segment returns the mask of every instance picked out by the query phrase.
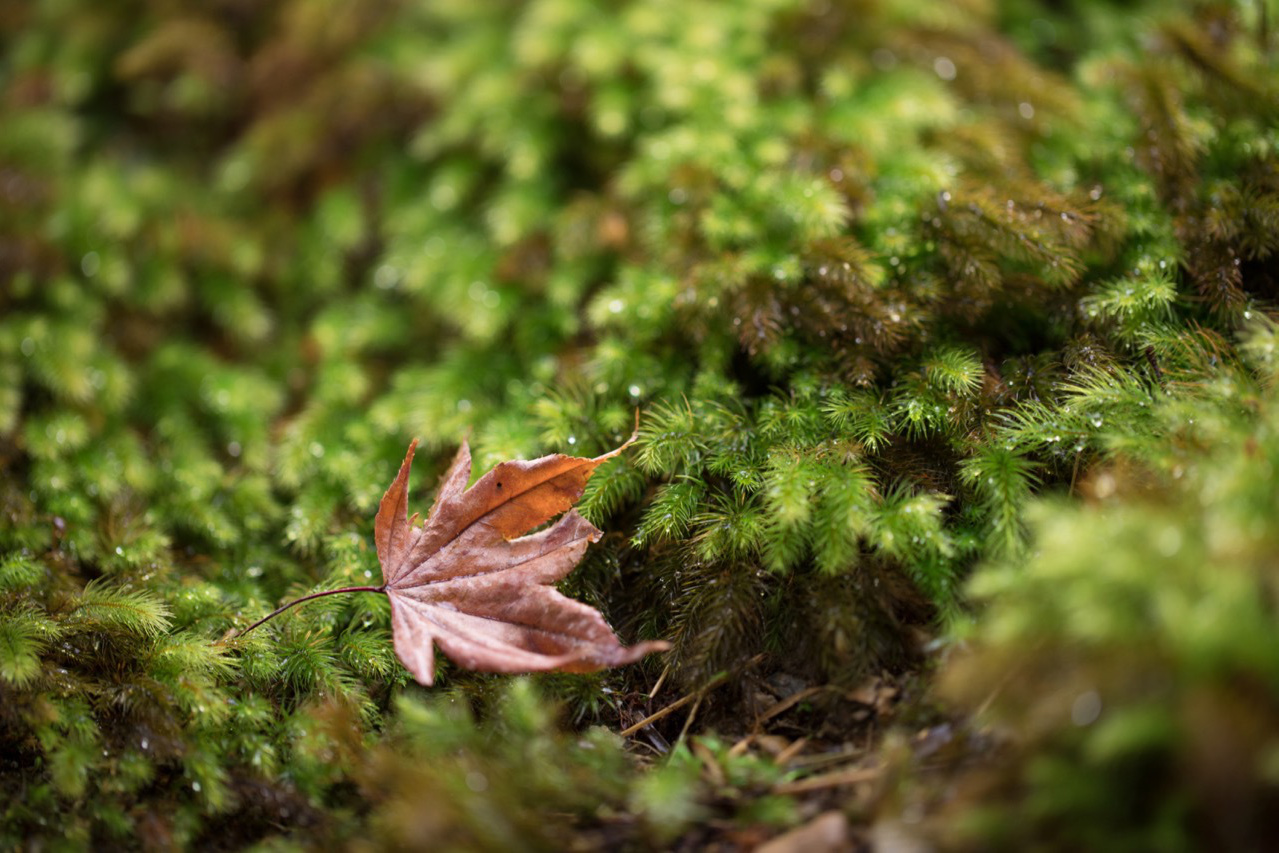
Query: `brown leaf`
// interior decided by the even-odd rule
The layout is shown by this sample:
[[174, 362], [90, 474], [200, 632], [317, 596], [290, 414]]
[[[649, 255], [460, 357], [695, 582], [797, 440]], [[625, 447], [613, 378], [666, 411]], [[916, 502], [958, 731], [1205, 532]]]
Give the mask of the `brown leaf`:
[[[534, 460], [502, 462], [467, 489], [471, 468], [470, 450], [464, 441], [442, 482], [435, 501], [423, 525], [417, 526], [418, 515], [407, 516], [409, 473], [417, 441], [412, 442], [396, 478], [381, 500], [375, 524], [375, 542], [392, 611], [392, 625], [396, 654], [418, 681], [429, 686], [433, 681], [435, 644], [460, 666], [483, 671], [520, 672], [555, 670], [582, 672], [635, 662], [648, 653], [669, 648], [666, 642], [647, 642], [624, 648], [597, 610], [560, 594], [552, 585], [570, 572], [601, 532], [573, 509], [594, 469], [630, 444], [591, 460], [556, 454]], [[525, 537], [521, 535], [563, 513], [559, 520], [546, 529]]]

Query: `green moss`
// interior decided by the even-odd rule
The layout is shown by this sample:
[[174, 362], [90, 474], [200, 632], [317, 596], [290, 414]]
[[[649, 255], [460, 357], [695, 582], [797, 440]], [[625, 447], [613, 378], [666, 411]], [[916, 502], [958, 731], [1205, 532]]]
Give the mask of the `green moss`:
[[[1264, 559], [1266, 473], [1247, 448], [1268, 448], [1273, 341], [1279, 199], [1272, 21], [1264, 3], [833, 2], [595, 3], [574, 1], [329, 4], [317, 0], [209, 10], [138, 0], [118, 8], [71, 1], [27, 5], [0, 26], [0, 750], [0, 841], [12, 844], [203, 846], [432, 843], [460, 848], [752, 843], [806, 816], [807, 799], [771, 793], [783, 773], [746, 734], [809, 737], [812, 751], [864, 742], [892, 710], [860, 689], [872, 678], [897, 679], [966, 629], [982, 641], [971, 683], [986, 684], [1003, 648], [1033, 626], [1053, 648], [1086, 627], [1117, 672], [1163, 671], [1181, 710], [1157, 720], [1141, 690], [1095, 737], [1038, 732], [1005, 768], [1017, 783], [971, 802], [986, 831], [1025, 845], [1090, 816], [1089, 833], [1117, 822], [1098, 775], [1120, 761], [1124, 780], [1158, 779], [1122, 841], [1169, 845], [1229, 809], [1167, 767], [1195, 744], [1181, 711], [1228, 731], [1241, 703], [1221, 699], [1223, 672], [1270, 697], [1267, 614], [1247, 598]], [[424, 698], [393, 656], [386, 600], [370, 595], [319, 599], [230, 644], [215, 643], [293, 596], [376, 578], [370, 519], [410, 436], [440, 468], [468, 430], [479, 465], [552, 451], [599, 453], [629, 436], [640, 410], [640, 442], [593, 479], [582, 510], [607, 533], [565, 588], [602, 609], [626, 639], [670, 638], [673, 652], [620, 672], [526, 683], [441, 668], [439, 694]], [[1136, 482], [1166, 490], [1169, 510], [1126, 490], [1103, 519], [1079, 504], [1107, 477]], [[1261, 757], [1239, 802], [1257, 803], [1275, 765], [1268, 741], [1243, 735]], [[1079, 576], [1089, 554], [1133, 569], [1102, 591]], [[756, 726], [755, 717], [792, 692], [776, 684], [811, 685], [815, 698]], [[1012, 702], [1033, 706], [1075, 677], [1053, 668]], [[1000, 821], [1017, 792], [1035, 805], [1028, 836]], [[622, 742], [610, 734], [687, 695], [689, 703]], [[1173, 530], [1182, 567], [1165, 579], [1150, 573]], [[1190, 482], [1232, 503], [1211, 518], [1191, 499]], [[865, 794], [836, 787], [831, 803], [868, 817]], [[1241, 568], [1207, 577], [1193, 553]], [[1142, 644], [1154, 612], [1171, 645]], [[1213, 551], [1222, 536], [1244, 543], [1238, 554]], [[1059, 570], [1060, 598], [1036, 585]], [[1108, 652], [1137, 645], [1150, 661]]]
[[[1053, 838], [1060, 847], [1195, 849], [1206, 845], [1251, 846], [1274, 832], [1270, 815], [1277, 784], [1264, 762], [1279, 742], [1274, 722], [1279, 695], [1279, 666], [1273, 605], [1276, 494], [1270, 483], [1279, 454], [1273, 365], [1262, 365], [1259, 379], [1243, 371], [1224, 371], [1188, 399], [1164, 398], [1151, 414], [1167, 439], [1148, 449], [1136, 470], [1099, 469], [1082, 487], [1093, 497], [1086, 505], [1042, 502], [1032, 508], [1035, 554], [1022, 564], [991, 565], [976, 576], [971, 591], [989, 604], [969, 639], [970, 649], [945, 673], [946, 690], [966, 706], [989, 708], [983, 719], [997, 722], [1015, 740], [1014, 754], [1001, 763], [1002, 786], [981, 796], [999, 804], [1000, 845], [1016, 850], [1035, 838]], [[1270, 322], [1254, 326], [1246, 349], [1264, 356], [1276, 338]], [[953, 821], [966, 823], [962, 807], [953, 807]]]

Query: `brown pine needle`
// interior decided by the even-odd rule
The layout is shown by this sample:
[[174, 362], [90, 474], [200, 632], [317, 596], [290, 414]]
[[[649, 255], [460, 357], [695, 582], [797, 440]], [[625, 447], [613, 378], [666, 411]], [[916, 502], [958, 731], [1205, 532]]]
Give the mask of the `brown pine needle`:
[[814, 695], [824, 692], [825, 687], [808, 687], [775, 704], [761, 714], [756, 721], [756, 726], [788, 710], [795, 705]]
[[683, 740], [696, 716], [704, 698], [707, 692], [704, 691], [698, 694], [697, 699], [685, 721], [677, 738], [676, 743]]
[[774, 786], [773, 793], [780, 794], [795, 794], [828, 788], [855, 784], [874, 780], [882, 774], [884, 768], [880, 766], [847, 769], [779, 784]]
[[800, 737], [775, 756], [774, 761], [778, 766], [784, 766], [788, 764], [792, 758], [799, 754], [808, 742], [808, 737]]
[[665, 717], [697, 698], [698, 693], [690, 693], [660, 710], [637, 722], [620, 732], [622, 737], [628, 737], [634, 734], [644, 727]]
[[650, 700], [656, 697], [656, 696], [663, 684], [670, 670], [670, 666], [669, 663], [664, 666], [656, 682], [648, 695]]
[[[621, 736], [628, 737], [648, 725], [667, 716], [695, 699], [699, 702], [706, 694], [725, 683], [729, 679], [730, 672], [721, 672], [713, 678], [701, 689], [687, 695], [649, 716], [637, 722], [620, 732]], [[765, 655], [761, 653], [753, 657], [736, 670], [733, 674], [749, 669], [764, 659]]]

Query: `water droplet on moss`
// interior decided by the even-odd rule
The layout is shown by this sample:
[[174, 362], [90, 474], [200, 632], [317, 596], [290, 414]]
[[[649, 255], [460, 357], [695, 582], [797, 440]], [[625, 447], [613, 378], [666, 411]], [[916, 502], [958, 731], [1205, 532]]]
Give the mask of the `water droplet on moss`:
[[1071, 710], [1071, 719], [1074, 725], [1082, 727], [1092, 724], [1099, 718], [1102, 708], [1102, 704], [1099, 694], [1094, 690], [1088, 690], [1078, 695], [1073, 702]]

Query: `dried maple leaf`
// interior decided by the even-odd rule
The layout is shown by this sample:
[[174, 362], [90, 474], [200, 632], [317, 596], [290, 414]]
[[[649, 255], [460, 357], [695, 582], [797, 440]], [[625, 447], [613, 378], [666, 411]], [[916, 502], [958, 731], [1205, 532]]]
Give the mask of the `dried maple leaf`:
[[[631, 443], [591, 460], [556, 454], [533, 460], [502, 462], [466, 489], [471, 471], [470, 449], [464, 441], [442, 482], [433, 507], [421, 527], [407, 515], [408, 478], [417, 442], [412, 442], [396, 478], [381, 500], [375, 523], [375, 540], [386, 592], [391, 601], [394, 644], [399, 659], [422, 684], [432, 685], [436, 644], [457, 664], [471, 669], [500, 672], [559, 670], [581, 672], [634, 662], [649, 653], [670, 648], [666, 642], [647, 642], [624, 647], [597, 610], [564, 596], [550, 585], [569, 574], [601, 532], [572, 508], [595, 468]], [[543, 531], [522, 535], [563, 513], [559, 520]]]

